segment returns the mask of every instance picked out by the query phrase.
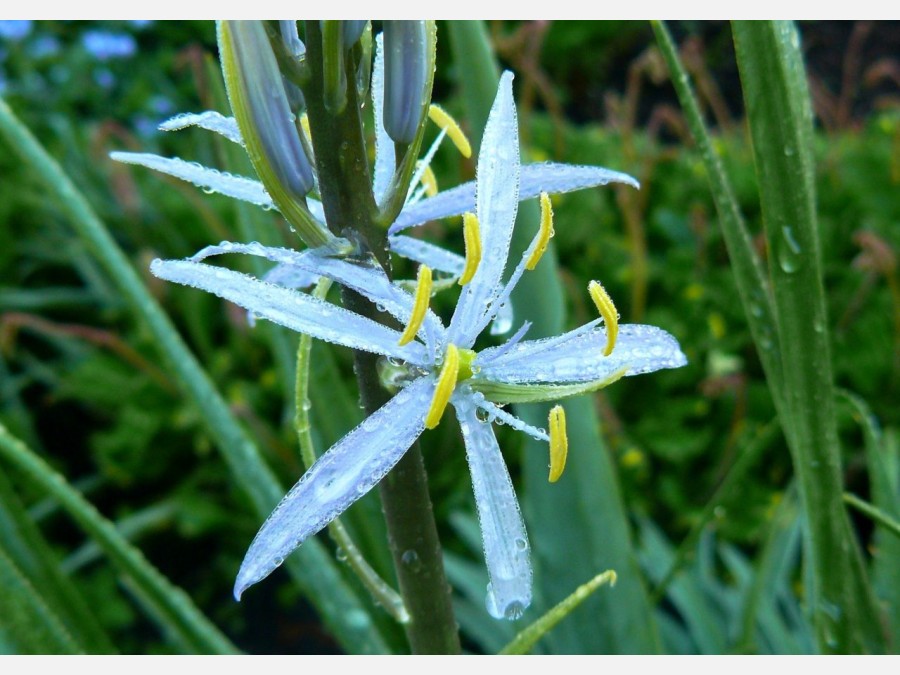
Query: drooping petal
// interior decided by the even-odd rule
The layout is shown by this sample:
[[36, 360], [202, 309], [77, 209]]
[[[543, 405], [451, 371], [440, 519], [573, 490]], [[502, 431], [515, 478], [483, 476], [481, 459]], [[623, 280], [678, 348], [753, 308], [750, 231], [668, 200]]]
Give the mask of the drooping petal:
[[[538, 197], [541, 193], [556, 194], [605, 185], [614, 182], [627, 184], [637, 188], [640, 184], [629, 175], [601, 167], [547, 162], [521, 165], [519, 192], [520, 201]], [[460, 215], [475, 208], [476, 198], [476, 182], [468, 182], [411, 205], [404, 209], [389, 229], [390, 234], [433, 220]]]
[[191, 183], [207, 191], [214, 192], [269, 209], [275, 208], [272, 200], [261, 183], [252, 179], [223, 172], [177, 158], [167, 158], [148, 153], [112, 152], [110, 158], [119, 162], [146, 167]]
[[423, 431], [425, 414], [430, 404], [434, 389], [433, 377], [423, 377], [414, 381], [322, 455], [287, 494], [264, 523], [250, 546], [239, 571], [234, 589], [237, 600], [247, 588], [266, 577], [282, 563], [285, 557], [305, 540], [320, 530], [376, 485], [394, 466]]
[[215, 111], [206, 111], [202, 113], [181, 113], [160, 124], [158, 128], [162, 131], [169, 131], [180, 130], [192, 126], [196, 126], [219, 134], [232, 142], [243, 145], [243, 141], [236, 120], [232, 117], [227, 117]]
[[400, 333], [362, 316], [304, 294], [276, 286], [247, 275], [222, 268], [185, 260], [155, 260], [151, 265], [151, 272], [160, 278], [205, 290], [247, 309], [258, 317], [336, 344], [397, 358], [416, 365], [427, 366], [430, 362], [426, 349], [421, 343], [412, 342], [401, 347], [397, 344]]
[[518, 205], [519, 151], [517, 119], [512, 90], [512, 73], [507, 72], [502, 75], [497, 95], [487, 122], [478, 161], [476, 179], [478, 195], [476, 210], [481, 232], [481, 261], [472, 279], [464, 287], [448, 330], [448, 339], [462, 348], [470, 348], [478, 335], [477, 326], [490, 307], [499, 290], [508, 254]]
[[522, 342], [495, 359], [491, 359], [491, 350], [485, 350], [477, 356], [472, 366], [479, 368], [478, 378], [499, 383], [576, 383], [607, 379], [626, 367], [626, 377], [666, 368], [675, 368], [685, 365], [687, 361], [676, 339], [665, 331], [654, 326], [629, 324], [619, 326], [618, 340], [610, 356], [602, 355], [606, 344], [606, 333], [595, 320], [587, 330], [583, 327], [554, 338]]
[[532, 576], [528, 538], [513, 486], [491, 424], [478, 420], [475, 404], [469, 395], [461, 394], [454, 397], [453, 402], [464, 438], [483, 541], [485, 559], [490, 581], [487, 590], [486, 607], [494, 618], [518, 619], [531, 602]]
[[[211, 256], [232, 253], [241, 253], [265, 258], [282, 266], [290, 266], [311, 276], [328, 278], [356, 291], [404, 323], [408, 322], [413, 310], [413, 297], [392, 283], [378, 264], [329, 256], [329, 250], [311, 249], [300, 251], [277, 247], [268, 247], [258, 243], [243, 244], [224, 242], [218, 245], [205, 247], [190, 259], [197, 262]], [[426, 313], [422, 331], [431, 352], [436, 346], [436, 340], [443, 335], [444, 329], [438, 317], [430, 310]], [[266, 281], [272, 281], [267, 274]]]
[[371, 89], [375, 129], [375, 156], [373, 186], [373, 192], [377, 204], [381, 207], [395, 170], [395, 156], [393, 143], [384, 126], [385, 64], [383, 34], [379, 34], [376, 38], [376, 50]]

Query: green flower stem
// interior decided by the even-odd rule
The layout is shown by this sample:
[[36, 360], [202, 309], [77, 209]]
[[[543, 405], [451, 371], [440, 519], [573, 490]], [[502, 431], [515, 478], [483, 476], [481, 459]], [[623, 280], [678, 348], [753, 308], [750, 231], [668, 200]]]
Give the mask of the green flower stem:
[[[379, 486], [399, 587], [410, 618], [405, 627], [412, 653], [459, 653], [460, 645], [433, 512], [421, 450], [417, 441]], [[327, 221], [338, 235], [357, 233], [390, 275], [390, 262], [385, 230], [375, 225], [378, 214], [372, 193], [369, 168], [355, 87], [347, 87], [348, 102], [342, 113], [334, 116], [324, 107], [322, 83], [314, 74], [306, 84], [305, 90], [321, 195]], [[368, 415], [376, 411], [391, 397], [381, 385], [377, 370], [377, 356], [357, 350], [354, 356], [361, 400]], [[313, 74], [322, 72], [322, 35], [318, 21], [307, 21], [306, 26], [307, 61]], [[389, 323], [391, 319], [362, 296], [344, 289], [343, 302], [348, 309], [383, 323]], [[349, 73], [355, 73], [355, 63], [349, 57], [345, 65]]]
[[203, 653], [237, 653], [237, 649], [200, 611], [183, 590], [172, 585], [139, 551], [123, 538], [113, 523], [106, 519], [85, 499], [45, 462], [0, 425], [0, 455], [43, 489], [56, 498], [64, 508], [95, 541], [136, 587], [152, 612], [164, 620], [163, 626], [169, 628], [186, 649]]
[[[355, 544], [339, 517], [328, 523], [329, 534], [346, 557], [347, 563], [370, 593], [377, 604], [384, 608], [397, 622], [404, 624], [409, 621], [409, 615], [399, 595], [373, 570]], [[309, 394], [310, 358], [312, 338], [306, 333], [300, 335], [297, 357], [296, 374], [296, 413], [295, 422], [301, 457], [307, 470], [315, 463], [317, 457], [312, 436], [309, 412], [311, 405]], [[322, 278], [311, 293], [312, 296], [324, 300], [332, 284], [330, 280]]]
[[779, 413], [787, 435], [806, 521], [806, 555], [810, 569], [808, 598], [819, 649], [824, 653], [880, 652], [885, 649], [884, 636], [872, 590], [842, 499], [843, 488], [840, 446], [836, 427], [833, 383], [814, 188], [812, 145], [812, 112], [796, 27], [786, 22], [735, 22], [732, 29], [752, 142], [769, 254], [769, 267], [782, 356], [783, 408]]
[[[152, 295], [87, 201], [56, 162], [16, 117], [4, 101], [0, 98], [0, 133], [43, 183], [49, 196], [57, 201], [65, 211], [78, 234], [101, 263], [137, 318], [143, 320], [184, 393], [198, 408], [235, 480], [247, 494], [260, 518], [267, 516], [284, 494], [284, 490], [262, 458], [258, 448], [239, 424], [225, 402]], [[343, 579], [332, 557], [317, 539], [310, 539], [284, 564], [301, 589], [319, 611], [325, 623], [346, 650], [357, 652], [376, 653], [387, 651], [387, 646], [357, 597]]]

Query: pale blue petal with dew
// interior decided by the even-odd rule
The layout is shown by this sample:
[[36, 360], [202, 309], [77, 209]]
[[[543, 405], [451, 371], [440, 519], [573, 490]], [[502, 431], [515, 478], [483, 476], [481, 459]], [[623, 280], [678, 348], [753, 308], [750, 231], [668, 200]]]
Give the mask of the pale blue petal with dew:
[[[344, 258], [331, 257], [320, 249], [300, 251], [277, 247], [268, 247], [255, 242], [248, 244], [224, 242], [218, 245], [208, 246], [196, 253], [190, 260], [197, 262], [211, 256], [232, 253], [246, 254], [265, 258], [280, 265], [293, 267], [316, 277], [325, 277], [359, 293], [403, 323], [408, 322], [412, 312], [414, 300], [410, 294], [392, 283], [374, 258], [367, 262]], [[438, 317], [429, 309], [426, 313], [423, 325], [419, 332], [424, 337], [430, 353], [435, 353], [437, 342], [443, 337], [444, 329]], [[266, 281], [271, 281], [267, 274]]]
[[271, 198], [263, 186], [261, 182], [203, 166], [195, 162], [190, 162], [177, 158], [167, 158], [148, 153], [110, 152], [110, 158], [119, 162], [146, 167], [191, 183], [209, 192], [214, 192], [272, 210], [274, 206]]
[[194, 126], [217, 133], [235, 143], [243, 146], [243, 141], [236, 120], [232, 117], [227, 117], [215, 111], [206, 111], [202, 113], [181, 113], [161, 123], [158, 128], [162, 131], [170, 131], [179, 130]]
[[394, 145], [384, 126], [385, 62], [384, 54], [383, 35], [379, 34], [376, 38], [376, 45], [375, 58], [371, 84], [371, 90], [375, 130], [375, 155], [373, 185], [373, 191], [376, 202], [379, 206], [383, 205], [385, 197], [395, 170], [395, 158]]
[[430, 405], [435, 386], [433, 377], [429, 376], [415, 380], [323, 454], [288, 493], [264, 523], [250, 546], [239, 571], [234, 589], [237, 600], [246, 589], [264, 578], [277, 568], [290, 553], [305, 540], [319, 531], [377, 484], [396, 464], [423, 431], [425, 415]]
[[299, 292], [275, 286], [245, 274], [197, 262], [176, 260], [155, 260], [151, 265], [151, 272], [160, 278], [205, 290], [234, 303], [257, 316], [310, 336], [348, 347], [397, 358], [416, 365], [427, 366], [431, 363], [425, 346], [417, 341], [401, 346], [397, 344], [400, 333], [362, 316]]
[[470, 348], [480, 332], [478, 327], [497, 295], [508, 255], [518, 204], [519, 148], [517, 119], [512, 89], [512, 73], [507, 71], [503, 75], [486, 125], [478, 160], [476, 175], [478, 197], [475, 211], [479, 221], [481, 238], [481, 260], [471, 281], [463, 288], [448, 330], [448, 339], [462, 348]]
[[392, 252], [410, 260], [427, 265], [431, 269], [456, 276], [461, 275], [465, 266], [465, 258], [450, 251], [416, 238], [403, 235], [389, 236], [389, 245]]
[[[629, 175], [601, 167], [547, 162], [522, 165], [520, 173], [519, 196], [520, 201], [538, 197], [543, 192], [557, 194], [615, 183], [623, 183], [639, 189], [639, 182]], [[476, 198], [476, 182], [468, 182], [421, 201], [404, 209], [389, 229], [391, 234], [437, 219], [460, 215], [475, 208]]]
[[606, 340], [606, 331], [593, 321], [590, 330], [578, 329], [562, 336], [542, 340], [521, 342], [497, 359], [490, 360], [490, 350], [484, 350], [474, 362], [472, 366], [480, 368], [477, 377], [491, 382], [524, 384], [577, 383], [606, 379], [623, 368], [627, 368], [626, 377], [685, 365], [687, 360], [675, 338], [656, 326], [628, 324], [620, 326], [615, 347], [609, 356], [603, 356]]
[[530, 562], [528, 538], [514, 489], [491, 424], [478, 419], [476, 406], [471, 396], [462, 391], [452, 399], [463, 435], [482, 535], [485, 559], [490, 582], [487, 588], [486, 607], [493, 618], [519, 619], [531, 602], [532, 570]]

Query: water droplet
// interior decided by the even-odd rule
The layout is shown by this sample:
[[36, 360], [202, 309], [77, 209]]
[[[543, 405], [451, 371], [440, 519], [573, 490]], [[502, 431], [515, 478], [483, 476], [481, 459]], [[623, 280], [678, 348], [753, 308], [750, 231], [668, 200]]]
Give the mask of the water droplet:
[[527, 541], [523, 538], [516, 538], [514, 543], [516, 547], [519, 551], [523, 551], [527, 550], [528, 546]]
[[795, 236], [791, 226], [783, 226], [781, 229], [781, 236], [778, 245], [777, 257], [779, 265], [783, 271], [789, 274], [794, 273], [799, 270], [803, 262], [803, 251]]
[[415, 572], [421, 569], [422, 565], [421, 561], [417, 553], [414, 549], [407, 549], [401, 556], [401, 562], [412, 571]]
[[347, 558], [347, 554], [343, 548], [338, 547], [335, 553], [336, 559], [340, 562], [346, 562]]

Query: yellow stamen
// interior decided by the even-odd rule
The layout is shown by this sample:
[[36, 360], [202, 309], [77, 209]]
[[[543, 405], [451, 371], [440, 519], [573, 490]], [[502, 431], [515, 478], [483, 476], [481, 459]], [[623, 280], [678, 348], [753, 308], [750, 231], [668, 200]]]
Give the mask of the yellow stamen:
[[307, 139], [311, 142], [311, 138], [310, 125], [307, 113], [303, 113], [300, 117], [300, 124], [303, 131]]
[[565, 414], [564, 408], [560, 405], [556, 405], [550, 410], [548, 422], [550, 441], [550, 463], [549, 482], [556, 482], [561, 476], [564, 470], [567, 457], [568, 445]]
[[606, 326], [607, 340], [606, 346], [604, 350], [604, 356], [609, 356], [613, 350], [615, 345], [618, 331], [618, 313], [610, 296], [599, 282], [595, 281], [591, 281], [589, 285], [589, 292], [594, 303], [602, 317]]
[[439, 423], [456, 385], [459, 372], [459, 349], [452, 343], [447, 347], [442, 368], [440, 372], [431, 404], [425, 419], [425, 428], [434, 429]]
[[432, 290], [432, 271], [427, 265], [421, 265], [418, 271], [417, 284], [414, 299], [413, 309], [408, 323], [397, 344], [403, 346], [413, 340], [422, 324], [428, 308]]
[[446, 130], [447, 135], [462, 155], [466, 158], [470, 158], [472, 153], [471, 146], [467, 138], [459, 125], [453, 117], [442, 108], [435, 104], [429, 105], [429, 118], [439, 127]]
[[536, 243], [525, 265], [525, 269], [530, 271], [534, 269], [545, 252], [547, 248], [550, 238], [554, 235], [553, 220], [553, 213], [551, 201], [549, 196], [546, 192], [542, 192], [540, 196], [541, 210], [541, 217], [540, 228]]
[[423, 172], [421, 181], [425, 188], [426, 195], [430, 197], [435, 196], [438, 192], [438, 186], [436, 177], [430, 166], [426, 166]]
[[480, 262], [482, 253], [479, 222], [474, 213], [464, 213], [464, 239], [466, 254], [465, 266], [458, 283], [462, 286], [466, 285], [473, 277]]

